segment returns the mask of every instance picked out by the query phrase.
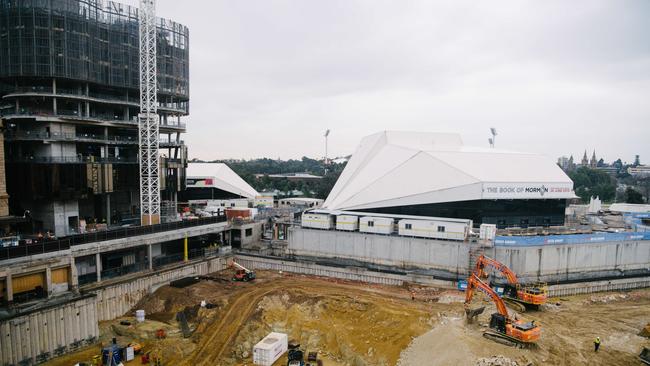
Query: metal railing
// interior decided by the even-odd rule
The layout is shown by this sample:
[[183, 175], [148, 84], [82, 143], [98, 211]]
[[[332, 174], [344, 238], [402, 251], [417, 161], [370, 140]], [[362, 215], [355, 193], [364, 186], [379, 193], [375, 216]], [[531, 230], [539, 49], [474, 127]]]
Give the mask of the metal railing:
[[[120, 124], [124, 124], [134, 126], [138, 125], [137, 117], [133, 117], [132, 119], [125, 119], [119, 116], [103, 113], [94, 113], [87, 117], [82, 115], [79, 115], [77, 111], [71, 111], [59, 110], [55, 115], [51, 109], [22, 108], [17, 112], [10, 110], [3, 110], [0, 112], [0, 116], [7, 118], [18, 118], [26, 116], [31, 117], [48, 117], [61, 118], [69, 120], [102, 122], [108, 122]], [[186, 129], [186, 124], [170, 121], [166, 122], [161, 119], [160, 124], [160, 128], [182, 129]]]
[[19, 132], [9, 132], [5, 133], [5, 138], [8, 140], [43, 140], [66, 141], [85, 141], [123, 144], [138, 144], [138, 136], [108, 136], [85, 133], [65, 133], [53, 132], [49, 133], [45, 132], [21, 131]]
[[53, 240], [42, 240], [35, 243], [10, 247], [0, 248], [0, 261], [34, 255], [56, 252], [62, 250], [70, 249], [72, 246], [90, 243], [138, 236], [192, 227], [224, 222], [228, 221], [224, 215], [208, 217], [203, 218], [145, 226], [126, 227], [69, 236]]
[[69, 156], [57, 157], [53, 156], [43, 157], [25, 156], [21, 157], [17, 156], [7, 156], [7, 160], [13, 162], [22, 162], [46, 164], [63, 164], [86, 163], [96, 163], [131, 164], [138, 163], [138, 160], [134, 157], [107, 157], [85, 156]]
[[131, 273], [139, 272], [148, 269], [148, 262], [139, 262], [141, 263], [136, 263], [108, 269], [101, 271], [101, 276], [102, 280], [107, 279], [113, 278], [125, 275]]

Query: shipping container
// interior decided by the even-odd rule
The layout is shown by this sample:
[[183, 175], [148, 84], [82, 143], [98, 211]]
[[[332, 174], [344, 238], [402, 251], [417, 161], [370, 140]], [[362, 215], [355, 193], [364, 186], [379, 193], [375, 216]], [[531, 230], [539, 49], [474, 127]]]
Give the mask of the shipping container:
[[359, 231], [369, 233], [388, 234], [392, 234], [394, 231], [394, 219], [390, 218], [382, 217], [378, 217], [367, 216], [359, 218]]
[[355, 231], [359, 229], [359, 220], [358, 216], [350, 215], [337, 215], [336, 218], [336, 229], [338, 230], [351, 231]]
[[286, 352], [288, 348], [288, 339], [287, 334], [272, 332], [253, 347], [253, 362], [255, 365], [270, 366]]
[[454, 222], [430, 220], [422, 220], [404, 219], [399, 221], [398, 226], [399, 227], [398, 231], [399, 235], [406, 236], [454, 240], [465, 240], [468, 235], [471, 228], [471, 221], [463, 222]]
[[493, 224], [481, 224], [480, 227], [479, 235], [479, 239], [485, 241], [490, 241], [490, 242], [494, 241], [496, 234], [497, 227]]
[[302, 214], [301, 225], [303, 227], [323, 229], [333, 229], [335, 226], [334, 216], [327, 214], [322, 214], [308, 213], [306, 212]]

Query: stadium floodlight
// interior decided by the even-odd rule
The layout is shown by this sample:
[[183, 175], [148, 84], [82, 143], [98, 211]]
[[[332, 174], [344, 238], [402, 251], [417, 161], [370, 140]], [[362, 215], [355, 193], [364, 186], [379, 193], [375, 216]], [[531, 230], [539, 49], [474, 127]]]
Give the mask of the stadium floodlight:
[[492, 127], [491, 126], [490, 131], [492, 135], [492, 138], [489, 139], [490, 143], [490, 145], [493, 149], [495, 146], [496, 137], [497, 133], [496, 128]]

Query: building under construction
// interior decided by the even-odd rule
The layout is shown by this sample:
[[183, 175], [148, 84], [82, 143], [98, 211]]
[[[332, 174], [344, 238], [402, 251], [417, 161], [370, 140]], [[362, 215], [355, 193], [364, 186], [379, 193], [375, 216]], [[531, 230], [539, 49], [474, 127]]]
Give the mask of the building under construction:
[[[139, 54], [138, 9], [122, 4], [97, 0], [66, 0], [54, 2], [17, 2], [2, 0], [0, 4], [0, 111], [4, 120], [7, 187], [11, 214], [22, 216], [27, 212], [30, 227], [22, 231], [49, 232], [62, 236], [82, 231], [84, 223], [124, 224], [139, 220], [138, 139], [139, 87]], [[186, 151], [180, 135], [186, 130], [181, 118], [189, 114], [189, 32], [187, 27], [166, 19], [157, 19], [158, 113], [160, 117], [160, 183], [163, 206], [175, 207], [176, 193], [184, 184]]]

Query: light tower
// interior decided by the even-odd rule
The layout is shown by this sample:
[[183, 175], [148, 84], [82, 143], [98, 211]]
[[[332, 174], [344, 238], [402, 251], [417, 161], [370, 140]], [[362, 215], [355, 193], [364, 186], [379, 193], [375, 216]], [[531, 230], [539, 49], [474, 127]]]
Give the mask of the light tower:
[[496, 137], [497, 133], [496, 129], [493, 127], [489, 129], [492, 135], [492, 138], [489, 138], [489, 142], [491, 147], [494, 148], [495, 146]]
[[325, 169], [325, 173], [326, 175], [328, 171], [327, 167], [329, 163], [328, 158], [328, 137], [330, 133], [330, 129], [327, 129], [324, 134], [325, 142], [325, 154], [324, 161]]
[[139, 7], [140, 83], [140, 111], [138, 115], [139, 125], [139, 148], [141, 225], [148, 225], [160, 223], [160, 198], [159, 175], [159, 117], [157, 113], [157, 77], [156, 54], [156, 33], [155, 0], [139, 0]]

